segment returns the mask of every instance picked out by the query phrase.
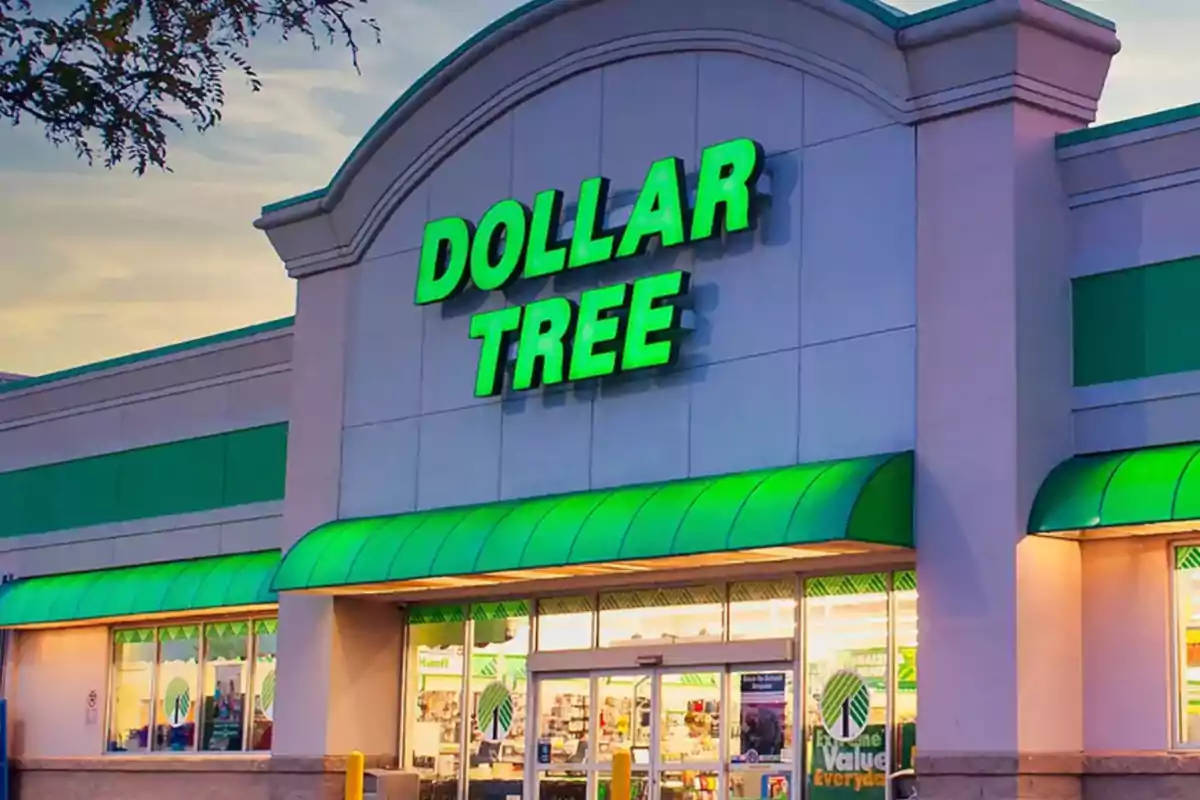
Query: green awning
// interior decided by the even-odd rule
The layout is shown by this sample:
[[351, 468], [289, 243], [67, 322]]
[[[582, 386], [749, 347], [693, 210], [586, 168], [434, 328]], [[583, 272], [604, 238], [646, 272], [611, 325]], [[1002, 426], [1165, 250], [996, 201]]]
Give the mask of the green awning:
[[277, 598], [269, 583], [280, 563], [279, 550], [21, 579], [0, 587], [0, 627], [39, 626], [168, 613], [183, 613], [225, 608], [275, 604]]
[[913, 455], [909, 452], [735, 474], [371, 518], [334, 521], [309, 532], [286, 554], [273, 585], [279, 591], [376, 584], [431, 578], [691, 555], [839, 542], [912, 547]]
[[1200, 443], [1184, 444], [1081, 456], [1069, 459], [1054, 469], [1040, 488], [1030, 515], [1029, 532], [1035, 534], [1058, 533], [1124, 526], [1200, 520], [1200, 459]]

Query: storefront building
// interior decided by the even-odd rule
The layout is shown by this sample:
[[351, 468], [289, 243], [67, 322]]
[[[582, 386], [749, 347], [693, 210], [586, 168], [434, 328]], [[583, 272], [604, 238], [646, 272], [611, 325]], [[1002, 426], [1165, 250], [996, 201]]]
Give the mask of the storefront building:
[[534, 0], [479, 33], [405, 92], [322, 189], [265, 207], [259, 221], [298, 287], [295, 317], [54, 374], [0, 383], [0, 622], [13, 790], [19, 800], [88, 796], [150, 799], [176, 792], [273, 799], [340, 798], [347, 753], [362, 751], [399, 797], [427, 800], [606, 800], [616, 751], [630, 751], [638, 800], [886, 800], [901, 794], [891, 775], [915, 769], [922, 799], [1164, 798], [1200, 795], [1200, 325], [1192, 298], [1200, 293], [1200, 110], [1191, 107], [1089, 128], [1118, 41], [1113, 24], [1058, 0], [964, 0], [911, 16], [862, 0]]

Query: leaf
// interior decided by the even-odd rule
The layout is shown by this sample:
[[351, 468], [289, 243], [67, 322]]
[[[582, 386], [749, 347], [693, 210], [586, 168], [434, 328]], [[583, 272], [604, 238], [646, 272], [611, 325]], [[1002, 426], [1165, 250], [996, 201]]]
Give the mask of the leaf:
[[365, 30], [379, 42], [379, 25], [364, 13], [369, 0], [80, 0], [75, 7], [39, 2], [36, 14], [29, 0], [0, 0], [0, 116], [17, 125], [27, 121], [41, 126], [50, 144], [73, 147], [78, 157], [91, 163], [97, 157], [108, 168], [128, 162], [139, 175], [151, 167], [169, 171], [167, 156], [170, 129], [182, 130], [185, 123], [202, 132], [220, 123], [225, 99], [224, 81], [230, 68], [240, 73], [253, 92], [264, 86], [247, 58], [255, 41], [268, 31], [285, 40], [305, 39], [313, 49], [326, 41], [347, 47], [353, 67], [358, 70], [359, 34]]

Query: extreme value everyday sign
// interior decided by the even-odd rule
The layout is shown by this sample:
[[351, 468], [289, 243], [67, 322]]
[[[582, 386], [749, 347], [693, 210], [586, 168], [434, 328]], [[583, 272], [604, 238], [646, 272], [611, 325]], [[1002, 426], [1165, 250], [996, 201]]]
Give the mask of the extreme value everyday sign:
[[[695, 201], [689, 207], [683, 160], [675, 157], [658, 160], [649, 169], [625, 226], [606, 230], [604, 223], [610, 181], [600, 176], [581, 182], [574, 228], [568, 240], [560, 238], [564, 192], [552, 188], [535, 196], [532, 209], [512, 198], [491, 206], [476, 226], [461, 217], [434, 220], [425, 227], [415, 294], [417, 305], [440, 303], [464, 292], [471, 285], [485, 292], [501, 290], [520, 279], [537, 278], [642, 255], [655, 239], [664, 247], [674, 247], [753, 228], [757, 206], [757, 183], [763, 167], [763, 148], [754, 140], [738, 139], [708, 147], [701, 154]], [[681, 335], [682, 302], [690, 291], [690, 273], [681, 270], [585, 291], [577, 303], [562, 296], [475, 314], [471, 319], [469, 336], [481, 342], [474, 395], [485, 398], [501, 393], [505, 361], [514, 342], [516, 347], [510, 387], [515, 391], [668, 365], [677, 359]]]

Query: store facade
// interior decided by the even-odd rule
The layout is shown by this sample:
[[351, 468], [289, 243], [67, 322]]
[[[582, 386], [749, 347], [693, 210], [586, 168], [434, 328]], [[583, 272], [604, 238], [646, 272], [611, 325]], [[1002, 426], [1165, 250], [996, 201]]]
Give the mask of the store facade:
[[1181, 797], [1200, 788], [1200, 540], [1193, 486], [1200, 330], [1185, 299], [1200, 280], [1193, 209], [1200, 115], [1190, 108], [1089, 129], [1117, 41], [1111, 23], [1056, 0], [958, 2], [914, 16], [858, 0], [535, 0], [468, 41], [395, 102], [323, 189], [265, 207], [258, 221], [297, 283], [296, 317], [0, 387], [0, 567], [12, 578], [0, 592], [15, 788], [20, 799], [87, 793], [147, 799], [183, 788], [264, 797], [339, 798], [346, 754], [358, 750], [413, 800], [608, 800], [614, 752], [630, 751], [638, 800], [900, 800], [908, 770], [919, 776], [921, 798]]

